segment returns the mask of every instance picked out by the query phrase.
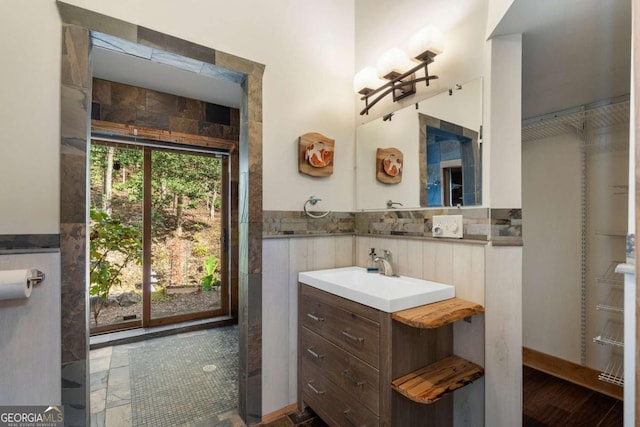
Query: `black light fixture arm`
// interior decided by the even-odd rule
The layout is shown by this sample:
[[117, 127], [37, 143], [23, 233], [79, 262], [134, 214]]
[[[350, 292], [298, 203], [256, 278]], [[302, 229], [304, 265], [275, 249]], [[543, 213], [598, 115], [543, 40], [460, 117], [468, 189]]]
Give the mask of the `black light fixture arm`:
[[[415, 84], [425, 81], [428, 87], [430, 80], [438, 79], [438, 76], [430, 76], [428, 72], [428, 64], [433, 62], [433, 58], [429, 56], [411, 69], [390, 79], [387, 83], [365, 94], [361, 98], [365, 103], [365, 107], [360, 113], [360, 115], [368, 114], [368, 111], [376, 104], [390, 93], [394, 93], [394, 101], [415, 93]], [[423, 67], [425, 76], [416, 78], [414, 77], [416, 72], [422, 69]], [[375, 95], [377, 95], [370, 103], [369, 100]], [[397, 95], [396, 91], [400, 91], [401, 95]]]

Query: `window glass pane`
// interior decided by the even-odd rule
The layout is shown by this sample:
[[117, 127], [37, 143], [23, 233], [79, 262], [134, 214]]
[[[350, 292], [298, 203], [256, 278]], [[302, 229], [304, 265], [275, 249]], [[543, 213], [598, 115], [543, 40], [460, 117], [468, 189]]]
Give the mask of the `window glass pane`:
[[109, 326], [132, 320], [140, 321], [142, 317], [142, 206], [143, 158], [141, 149], [91, 143], [90, 210], [90, 327]]
[[222, 171], [222, 159], [210, 156], [162, 151], [152, 151], [152, 222], [151, 267], [152, 271], [151, 319], [214, 311], [221, 309], [221, 297], [227, 286], [221, 286], [221, 246], [224, 216], [221, 211]]

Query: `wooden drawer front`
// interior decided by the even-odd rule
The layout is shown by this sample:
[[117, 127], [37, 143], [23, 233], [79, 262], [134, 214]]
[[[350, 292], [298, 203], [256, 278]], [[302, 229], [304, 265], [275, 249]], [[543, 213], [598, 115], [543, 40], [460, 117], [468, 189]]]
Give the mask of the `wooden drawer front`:
[[322, 371], [326, 378], [342, 388], [350, 396], [358, 400], [376, 414], [379, 414], [379, 372], [375, 369], [321, 337], [303, 327], [300, 346], [302, 357]]
[[342, 427], [373, 427], [379, 425], [379, 418], [372, 412], [352, 398], [349, 394], [327, 379], [324, 373], [307, 359], [303, 358], [301, 375], [303, 400], [330, 425]]
[[375, 322], [355, 314], [346, 311], [328, 304], [310, 296], [304, 294], [302, 304], [302, 322], [304, 326], [375, 367], [379, 368], [379, 325]]

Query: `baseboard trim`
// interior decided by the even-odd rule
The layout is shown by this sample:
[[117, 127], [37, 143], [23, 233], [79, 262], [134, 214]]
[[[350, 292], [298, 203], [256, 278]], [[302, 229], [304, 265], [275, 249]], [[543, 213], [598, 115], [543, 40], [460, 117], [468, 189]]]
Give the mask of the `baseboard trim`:
[[622, 401], [623, 399], [623, 387], [618, 386], [599, 380], [598, 376], [600, 372], [591, 368], [582, 366], [566, 360], [528, 348], [523, 347], [523, 365], [527, 366], [592, 390]]
[[272, 422], [286, 414], [296, 411], [298, 407], [297, 403], [295, 403], [265, 415], [262, 418], [262, 424], [266, 424]]

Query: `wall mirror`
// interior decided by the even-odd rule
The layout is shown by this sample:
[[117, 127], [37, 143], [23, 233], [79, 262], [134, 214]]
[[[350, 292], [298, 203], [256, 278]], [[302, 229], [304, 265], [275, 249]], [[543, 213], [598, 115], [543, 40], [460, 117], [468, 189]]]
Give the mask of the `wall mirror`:
[[[387, 202], [392, 200], [395, 208], [423, 208], [427, 207], [476, 206], [482, 203], [482, 160], [481, 139], [482, 117], [482, 77], [442, 92], [419, 102], [395, 111], [389, 119], [380, 118], [358, 126], [356, 140], [356, 208], [360, 210], [387, 210]], [[394, 184], [383, 183], [376, 179], [378, 149], [396, 149], [403, 153], [402, 179]]]

